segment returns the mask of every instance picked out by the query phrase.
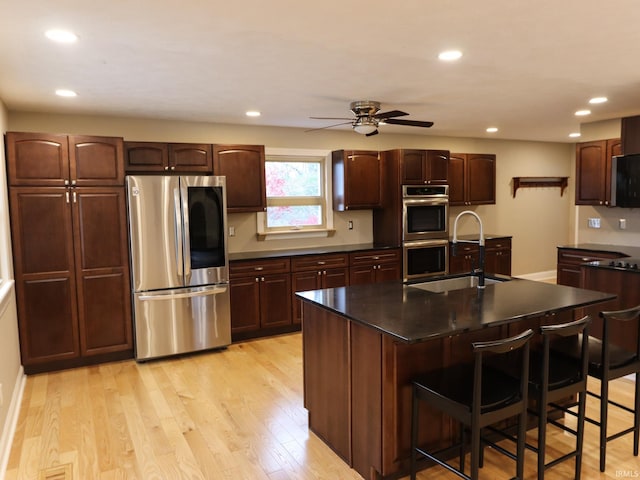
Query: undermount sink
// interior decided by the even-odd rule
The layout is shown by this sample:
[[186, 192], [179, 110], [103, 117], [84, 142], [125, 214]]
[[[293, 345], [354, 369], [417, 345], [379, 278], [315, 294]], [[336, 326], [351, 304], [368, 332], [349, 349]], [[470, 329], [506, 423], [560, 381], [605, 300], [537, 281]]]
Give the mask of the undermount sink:
[[[465, 275], [428, 281], [409, 285], [411, 287], [417, 288], [436, 293], [440, 293], [453, 290], [477, 287], [478, 283], [478, 277], [473, 275]], [[507, 280], [489, 278], [485, 278], [485, 286], [491, 284], [500, 283]]]

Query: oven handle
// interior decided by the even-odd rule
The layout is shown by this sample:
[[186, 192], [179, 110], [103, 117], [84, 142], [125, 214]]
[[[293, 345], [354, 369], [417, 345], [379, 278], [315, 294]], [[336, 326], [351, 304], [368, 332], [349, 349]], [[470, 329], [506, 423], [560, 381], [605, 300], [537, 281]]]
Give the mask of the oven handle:
[[450, 241], [446, 240], [417, 240], [415, 241], [411, 241], [403, 242], [403, 248], [418, 248], [427, 247], [448, 246]]
[[448, 205], [449, 203], [448, 198], [417, 198], [413, 197], [407, 198], [406, 196], [403, 200], [403, 204], [407, 206], [412, 205], [432, 205], [436, 206], [441, 205]]

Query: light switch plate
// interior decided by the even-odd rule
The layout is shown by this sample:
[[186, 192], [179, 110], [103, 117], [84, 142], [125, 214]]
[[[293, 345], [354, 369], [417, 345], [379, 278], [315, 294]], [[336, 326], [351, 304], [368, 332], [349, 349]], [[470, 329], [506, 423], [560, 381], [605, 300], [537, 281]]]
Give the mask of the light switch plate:
[[600, 218], [589, 218], [588, 221], [588, 227], [591, 228], [601, 228]]

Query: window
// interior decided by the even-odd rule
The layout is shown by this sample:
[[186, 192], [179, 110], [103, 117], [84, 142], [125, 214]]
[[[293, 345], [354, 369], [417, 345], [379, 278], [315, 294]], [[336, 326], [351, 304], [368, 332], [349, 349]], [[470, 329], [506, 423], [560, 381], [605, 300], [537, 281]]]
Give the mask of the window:
[[267, 149], [265, 166], [267, 207], [265, 214], [258, 214], [258, 233], [263, 235], [278, 234], [278, 238], [283, 238], [283, 235], [290, 234], [297, 237], [302, 233], [325, 233], [333, 228], [329, 197], [328, 167], [330, 163], [327, 151], [300, 151]]

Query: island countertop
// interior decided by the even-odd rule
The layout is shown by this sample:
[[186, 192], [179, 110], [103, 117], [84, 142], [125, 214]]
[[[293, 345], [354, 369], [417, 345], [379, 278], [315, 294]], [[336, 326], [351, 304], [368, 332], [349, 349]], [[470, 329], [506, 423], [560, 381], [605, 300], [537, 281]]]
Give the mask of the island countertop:
[[483, 289], [469, 288], [439, 293], [433, 293], [414, 286], [395, 282], [352, 286], [302, 292], [298, 292], [297, 296], [358, 323], [374, 329], [405, 343], [413, 343], [475, 330], [589, 305], [613, 299], [615, 295], [571, 287], [521, 279], [512, 280], [488, 285]]

